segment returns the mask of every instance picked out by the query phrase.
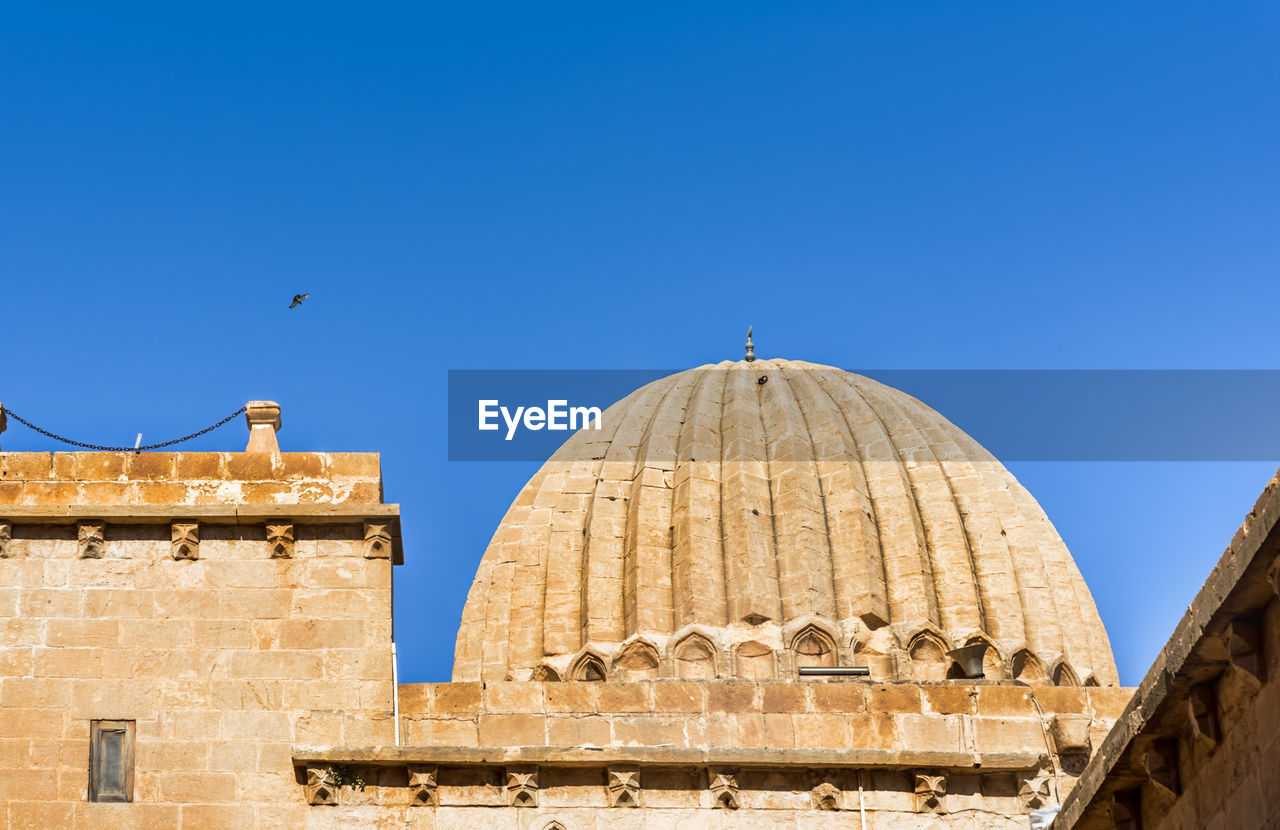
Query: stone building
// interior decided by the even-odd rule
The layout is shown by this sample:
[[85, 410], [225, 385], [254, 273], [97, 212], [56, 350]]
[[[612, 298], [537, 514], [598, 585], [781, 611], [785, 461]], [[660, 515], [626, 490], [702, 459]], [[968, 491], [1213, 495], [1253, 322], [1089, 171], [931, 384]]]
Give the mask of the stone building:
[[1186, 830], [1193, 828], [1280, 828], [1280, 682], [1280, 535], [1280, 480], [1273, 478], [1227, 549], [1065, 804], [1054, 828], [1088, 830], [1159, 828]]
[[[376, 454], [278, 452], [279, 408], [249, 404], [250, 442], [246, 453], [0, 453], [0, 828], [202, 828], [393, 827], [576, 830], [591, 828], [1027, 828], [1031, 812], [1068, 799], [1062, 818], [1121, 828], [1136, 784], [1107, 777], [1131, 770], [1133, 716], [1107, 738], [1133, 694], [1119, 683], [1106, 632], [1071, 556], [1034, 499], [978, 444], [920, 401], [863, 377], [810, 363], [753, 359], [686, 371], [643, 387], [607, 411], [602, 430], [576, 434], [520, 492], [484, 553], [461, 619], [452, 683], [395, 684], [390, 581], [402, 557], [398, 506], [384, 503]], [[1278, 731], [1260, 696], [1275, 631], [1275, 599], [1249, 584], [1250, 624], [1196, 619], [1186, 637], [1209, 633], [1227, 645], [1202, 657], [1234, 679], [1213, 699], [1252, 712], [1257, 731]], [[1235, 751], [1222, 715], [1219, 750], [1194, 741], [1179, 780], [1194, 789], [1197, 765]], [[1250, 537], [1271, 539], [1275, 516], [1267, 513]]]

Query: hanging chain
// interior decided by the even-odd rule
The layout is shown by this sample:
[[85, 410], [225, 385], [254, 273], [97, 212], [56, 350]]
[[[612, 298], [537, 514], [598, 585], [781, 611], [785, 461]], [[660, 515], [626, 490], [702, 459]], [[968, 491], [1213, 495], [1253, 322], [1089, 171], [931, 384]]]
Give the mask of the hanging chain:
[[4, 414], [33, 430], [45, 436], [66, 444], [91, 450], [113, 452], [138, 452], [158, 449], [178, 444], [206, 434], [224, 425], [238, 416], [246, 412], [247, 407], [242, 407], [209, 427], [183, 437], [160, 443], [133, 447], [116, 447], [90, 444], [72, 440], [43, 429], [31, 423], [7, 408], [0, 410]]

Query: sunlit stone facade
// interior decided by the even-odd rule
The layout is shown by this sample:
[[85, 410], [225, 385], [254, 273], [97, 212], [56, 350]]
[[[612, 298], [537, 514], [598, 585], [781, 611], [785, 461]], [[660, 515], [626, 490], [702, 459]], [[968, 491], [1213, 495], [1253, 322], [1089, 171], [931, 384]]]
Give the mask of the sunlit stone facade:
[[[1115, 765], [1098, 754], [1133, 692], [1119, 687], [1110, 647], [1090, 595], [1063, 543], [1031, 496], [975, 441], [919, 401], [862, 377], [809, 363], [761, 360], [702, 367], [649, 384], [607, 411], [602, 430], [575, 435], [522, 490], [482, 556], [458, 634], [453, 683], [394, 685], [390, 579], [401, 554], [398, 506], [384, 503], [377, 455], [278, 452], [279, 408], [252, 405], [247, 453], [0, 453], [0, 827], [394, 827], [577, 830], [581, 828], [1028, 828], [1029, 814], [1063, 800], [1084, 781], [1088, 826], [1134, 787], [1098, 785]], [[1254, 714], [1254, 732], [1276, 732], [1260, 703], [1273, 656], [1275, 601], [1262, 597], [1252, 685], [1228, 661], [1249, 661], [1236, 632], [1203, 663], [1239, 679], [1213, 698]], [[1235, 745], [1228, 739], [1178, 757], [1183, 782]], [[1273, 534], [1273, 515], [1253, 519], [1253, 540]], [[866, 677], [800, 673], [858, 668]]]

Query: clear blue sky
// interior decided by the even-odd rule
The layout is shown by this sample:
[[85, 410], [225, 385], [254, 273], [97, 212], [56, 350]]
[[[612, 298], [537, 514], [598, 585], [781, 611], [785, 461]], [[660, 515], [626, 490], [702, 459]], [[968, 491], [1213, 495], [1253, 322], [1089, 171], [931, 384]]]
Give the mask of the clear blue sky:
[[[759, 354], [810, 360], [851, 368], [1280, 368], [1280, 181], [1280, 8], [1273, 4], [722, 3], [718, 4], [153, 4], [9, 4], [0, 22], [0, 399], [15, 411], [94, 442], [164, 439], [215, 420], [252, 397], [284, 405], [283, 448], [382, 451], [388, 500], [403, 504], [407, 564], [397, 572], [397, 634], [404, 680], [447, 679], [461, 603], [487, 539], [534, 463], [447, 463], [443, 417], [447, 368], [678, 368], [739, 356], [746, 323], [755, 324]], [[1067, 540], [1098, 599], [1126, 683], [1138, 681], [1275, 467], [1265, 461], [1235, 464], [1014, 464]], [[56, 448], [14, 423], [0, 440], [8, 450]], [[205, 438], [193, 448], [241, 449], [241, 426]], [[299, 291], [313, 295], [301, 310], [284, 309]]]

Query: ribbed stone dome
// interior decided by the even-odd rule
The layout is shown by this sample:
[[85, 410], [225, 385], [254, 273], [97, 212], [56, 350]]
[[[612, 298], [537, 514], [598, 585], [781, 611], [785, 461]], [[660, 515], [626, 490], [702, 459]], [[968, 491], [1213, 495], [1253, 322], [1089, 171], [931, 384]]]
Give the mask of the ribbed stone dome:
[[960, 670], [944, 652], [985, 640], [987, 677], [1062, 684], [1118, 682], [1110, 645], [1090, 594], [1067, 549], [1035, 500], [993, 456], [938, 413], [909, 395], [844, 370], [797, 361], [759, 360], [700, 367], [647, 384], [606, 411], [601, 429], [577, 432], [528, 483], [507, 512], [482, 559], [464, 610], [455, 653], [454, 680], [701, 678], [790, 678], [803, 665], [870, 665], [874, 679], [941, 679]]

